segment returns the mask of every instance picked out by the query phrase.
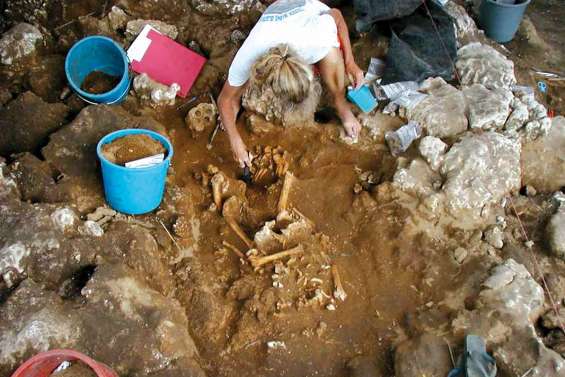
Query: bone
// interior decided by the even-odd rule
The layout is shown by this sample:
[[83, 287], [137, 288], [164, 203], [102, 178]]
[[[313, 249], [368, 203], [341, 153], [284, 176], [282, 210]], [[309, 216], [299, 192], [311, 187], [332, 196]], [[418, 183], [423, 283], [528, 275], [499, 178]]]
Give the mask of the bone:
[[219, 172], [213, 176], [210, 181], [212, 188], [214, 202], [219, 210], [222, 208], [222, 201], [227, 198], [234, 196], [244, 199], [245, 197], [246, 186], [244, 182], [234, 179], [228, 177], [221, 172]]
[[219, 173], [213, 176], [211, 180], [212, 189], [213, 193], [213, 198], [217, 208], [222, 208], [222, 187], [221, 187], [225, 181], [225, 178], [223, 174]]
[[249, 259], [253, 267], [257, 268], [274, 261], [290, 256], [301, 254], [305, 251], [301, 245], [296, 246], [296, 247], [283, 251], [273, 254], [261, 257], [250, 257]]
[[332, 265], [331, 270], [335, 288], [333, 294], [335, 299], [337, 299], [343, 301], [347, 298], [347, 295], [342, 285], [341, 280], [338, 269], [336, 265]]
[[246, 245], [249, 249], [253, 247], [253, 242], [246, 234], [241, 228], [239, 224], [235, 221], [235, 219], [229, 217], [225, 219], [227, 223], [230, 227], [236, 234]]
[[288, 199], [292, 184], [294, 180], [294, 176], [290, 172], [286, 172], [278, 203], [278, 211], [279, 213], [287, 209], [288, 203]]
[[226, 241], [223, 241], [222, 244], [228, 249], [233, 252], [241, 259], [245, 260], [247, 259], [246, 257], [237, 247]]

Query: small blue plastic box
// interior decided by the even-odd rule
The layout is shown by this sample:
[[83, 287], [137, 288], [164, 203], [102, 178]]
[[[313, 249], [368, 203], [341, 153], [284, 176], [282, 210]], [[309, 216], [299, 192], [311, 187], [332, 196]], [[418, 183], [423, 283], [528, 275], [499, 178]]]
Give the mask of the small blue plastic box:
[[368, 86], [364, 84], [361, 88], [357, 89], [348, 89], [347, 95], [347, 99], [351, 102], [357, 105], [364, 113], [368, 113], [375, 109], [378, 104], [378, 102], [372, 94]]

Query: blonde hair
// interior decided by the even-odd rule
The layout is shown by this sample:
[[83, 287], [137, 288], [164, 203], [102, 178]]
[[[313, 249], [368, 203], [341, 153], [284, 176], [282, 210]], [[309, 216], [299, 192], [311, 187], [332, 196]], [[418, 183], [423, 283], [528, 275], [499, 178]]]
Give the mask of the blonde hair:
[[271, 49], [257, 60], [251, 69], [249, 84], [244, 97], [244, 107], [263, 115], [270, 121], [277, 121], [285, 124], [301, 123], [311, 119], [318, 103], [321, 91], [321, 87], [315, 78], [312, 67], [301, 59], [286, 45], [281, 45]]
[[300, 103], [306, 98], [310, 91], [310, 87], [314, 76], [311, 67], [295, 55], [291, 53], [288, 45], [282, 45], [271, 49], [259, 59], [252, 67], [251, 76], [255, 81], [260, 82], [264, 85], [270, 86], [275, 94], [281, 97], [282, 101], [286, 99], [294, 103]]

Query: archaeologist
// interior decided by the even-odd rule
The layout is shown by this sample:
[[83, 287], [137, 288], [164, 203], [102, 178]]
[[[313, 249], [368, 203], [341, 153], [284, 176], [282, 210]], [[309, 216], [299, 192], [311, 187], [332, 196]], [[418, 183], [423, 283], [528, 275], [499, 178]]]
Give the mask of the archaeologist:
[[252, 163], [246, 146], [236, 127], [236, 118], [240, 108], [242, 96], [249, 81], [259, 81], [270, 86], [274, 94], [283, 101], [299, 105], [311, 96], [314, 79], [313, 63], [317, 66], [323, 81], [331, 94], [335, 108], [348, 136], [353, 139], [357, 139], [360, 129], [360, 125], [345, 98], [345, 76], [351, 77], [355, 86], [359, 88], [363, 83], [363, 72], [354, 61], [347, 26], [340, 10], [330, 8], [318, 0], [278, 0], [268, 7], [252, 30], [232, 62], [227, 80], [220, 94], [218, 102], [220, 118], [228, 135], [235, 160], [243, 167]]

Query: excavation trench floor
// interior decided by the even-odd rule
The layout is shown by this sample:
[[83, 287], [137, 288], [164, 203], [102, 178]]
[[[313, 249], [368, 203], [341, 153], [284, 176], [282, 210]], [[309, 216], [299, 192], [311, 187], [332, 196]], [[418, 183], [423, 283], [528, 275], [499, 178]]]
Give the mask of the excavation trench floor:
[[[426, 303], [442, 300], [444, 290], [458, 284], [452, 278], [439, 279], [457, 272], [450, 257], [436, 258], [442, 251], [404, 231], [408, 215], [405, 209], [393, 202], [379, 203], [366, 190], [356, 196], [352, 190], [359, 176], [355, 169], [374, 172], [383, 182], [389, 180], [396, 164], [382, 144], [364, 150], [341, 143], [337, 125], [317, 125], [311, 128], [285, 129], [276, 128], [260, 136], [248, 133], [242, 121], [239, 127], [249, 148], [259, 145], [280, 146], [291, 154], [290, 170], [297, 178], [290, 195], [290, 204], [315, 223], [316, 231], [328, 236], [333, 246], [331, 263], [338, 267], [347, 297], [345, 301], [336, 303], [337, 310], [331, 311], [322, 306], [297, 308], [295, 304], [281, 310], [268, 310], [265, 316], [247, 315], [248, 307], [244, 300], [230, 299], [227, 294], [233, 282], [243, 277], [255, 274], [254, 289], [270, 289], [272, 268], [267, 266], [265, 274], [242, 268], [238, 258], [230, 253], [228, 259], [217, 257], [224, 239], [245, 251], [245, 245], [225, 226], [225, 222], [219, 213], [207, 211], [212, 199], [195, 175], [205, 170], [209, 164], [215, 165], [228, 176], [237, 177], [240, 171], [233, 162], [227, 137], [223, 132], [217, 135], [212, 151], [205, 148], [210, 130], [193, 136], [176, 113], [170, 113], [158, 120], [168, 125], [175, 150], [173, 165], [175, 181], [195, 201], [187, 204], [184, 214], [193, 210], [199, 224], [200, 240], [191, 257], [176, 267], [177, 298], [185, 305], [191, 324], [227, 317], [226, 323], [220, 320], [215, 329], [200, 334], [198, 329], [211, 327], [205, 325], [191, 329], [209, 375], [220, 376], [345, 376], [347, 361], [358, 355], [368, 356], [376, 360], [379, 375], [393, 375], [391, 344], [404, 338], [403, 324], [408, 313], [414, 313]], [[274, 217], [281, 184], [280, 180], [270, 187], [248, 184], [247, 197], [249, 205], [267, 219]], [[194, 299], [197, 290], [213, 288], [219, 305], [206, 309], [198, 308], [202, 303]], [[202, 278], [191, 280], [188, 265], [199, 270]], [[284, 346], [272, 349], [266, 346], [269, 341], [284, 342]], [[400, 121], [393, 118], [384, 118], [394, 126]], [[424, 283], [424, 276], [438, 275]], [[245, 229], [250, 236], [257, 229]], [[429, 261], [434, 258], [432, 272]]]

